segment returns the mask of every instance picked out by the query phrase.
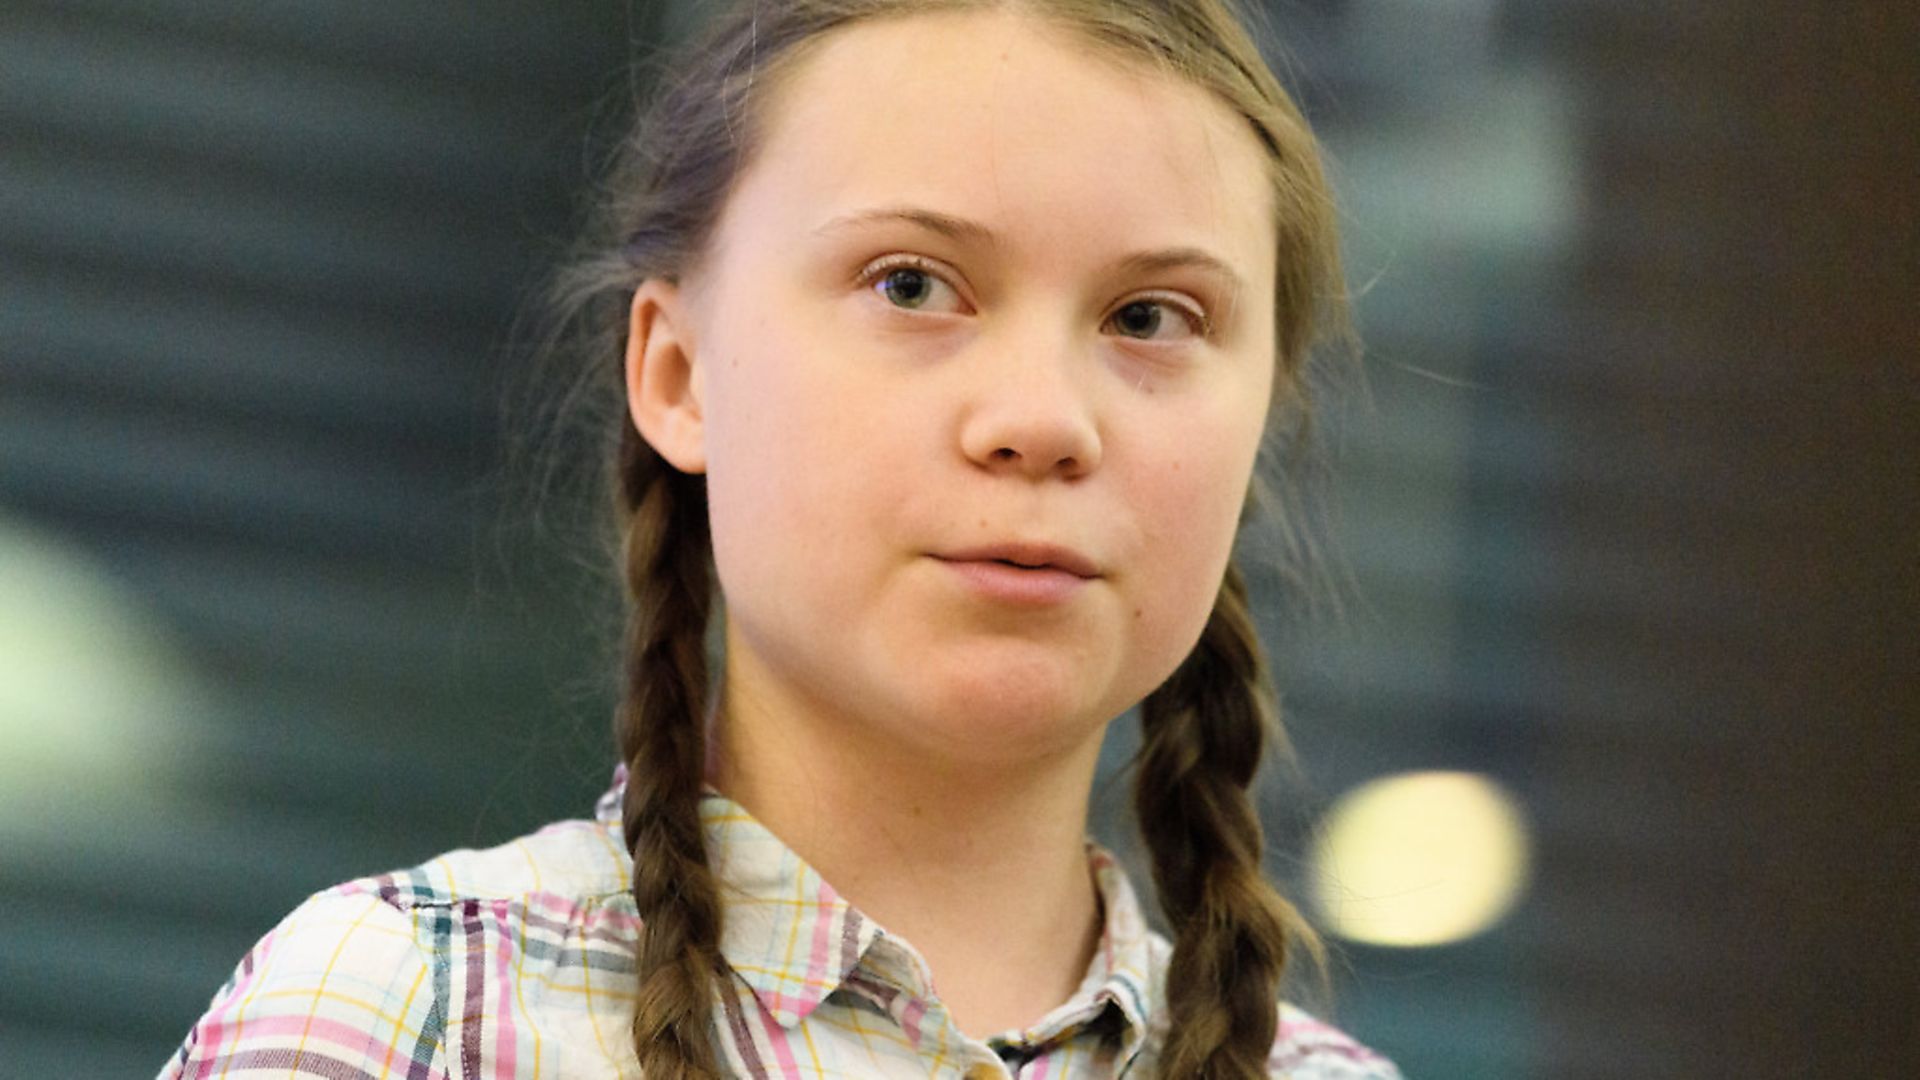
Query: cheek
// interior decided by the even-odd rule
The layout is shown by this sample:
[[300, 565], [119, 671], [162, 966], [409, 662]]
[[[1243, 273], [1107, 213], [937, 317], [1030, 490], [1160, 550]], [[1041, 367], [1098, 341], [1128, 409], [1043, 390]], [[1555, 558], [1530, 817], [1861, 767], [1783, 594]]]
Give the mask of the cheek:
[[1128, 495], [1141, 512], [1145, 538], [1140, 565], [1143, 582], [1136, 604], [1142, 651], [1172, 656], [1162, 661], [1167, 673], [1188, 653], [1204, 628], [1232, 551], [1258, 446], [1259, 433], [1250, 418], [1236, 417], [1211, 426], [1193, 425], [1185, 430], [1214, 433], [1212, 438], [1185, 438], [1167, 443], [1163, 453], [1137, 475]]
[[781, 605], [812, 609], [812, 618], [827, 616], [853, 593], [849, 578], [861, 565], [866, 552], [859, 539], [875, 535], [874, 505], [886, 501], [875, 494], [888, 475], [872, 424], [860, 420], [874, 411], [812, 351], [792, 341], [728, 364], [709, 384], [708, 435], [708, 486], [716, 560], [730, 597], [781, 598]]

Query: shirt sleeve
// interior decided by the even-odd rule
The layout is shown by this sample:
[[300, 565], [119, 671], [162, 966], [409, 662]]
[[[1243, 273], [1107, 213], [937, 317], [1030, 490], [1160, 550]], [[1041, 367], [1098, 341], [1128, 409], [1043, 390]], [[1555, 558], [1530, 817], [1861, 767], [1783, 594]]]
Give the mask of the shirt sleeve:
[[1289, 1004], [1281, 1004], [1274, 1049], [1267, 1066], [1270, 1077], [1294, 1080], [1402, 1080], [1401, 1073], [1390, 1060], [1359, 1043], [1342, 1031]]
[[251, 949], [159, 1076], [161, 1080], [265, 1077], [288, 1078], [450, 1080], [443, 1047], [446, 1016], [436, 991], [436, 977], [417, 938], [414, 917], [370, 893], [333, 890], [308, 899]]

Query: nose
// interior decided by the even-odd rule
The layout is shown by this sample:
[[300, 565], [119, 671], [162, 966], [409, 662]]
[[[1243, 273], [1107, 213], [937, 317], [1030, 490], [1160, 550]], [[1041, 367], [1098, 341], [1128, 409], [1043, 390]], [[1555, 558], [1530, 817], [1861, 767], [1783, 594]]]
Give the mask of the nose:
[[1053, 477], [1076, 480], [1099, 468], [1103, 442], [1086, 378], [1068, 346], [1057, 344], [1045, 350], [1015, 349], [1000, 362], [979, 365], [969, 397], [971, 406], [962, 424], [961, 447], [966, 457], [981, 469], [1038, 480]]

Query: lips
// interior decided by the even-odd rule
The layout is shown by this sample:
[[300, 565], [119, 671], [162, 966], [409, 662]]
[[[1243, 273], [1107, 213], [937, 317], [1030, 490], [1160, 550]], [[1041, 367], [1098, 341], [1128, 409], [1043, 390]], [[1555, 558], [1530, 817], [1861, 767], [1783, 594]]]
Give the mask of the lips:
[[937, 554], [936, 558], [955, 563], [988, 563], [1003, 564], [1020, 569], [1060, 571], [1082, 579], [1093, 579], [1102, 576], [1098, 565], [1082, 553], [1064, 546], [1040, 543], [1011, 542], [979, 546]]

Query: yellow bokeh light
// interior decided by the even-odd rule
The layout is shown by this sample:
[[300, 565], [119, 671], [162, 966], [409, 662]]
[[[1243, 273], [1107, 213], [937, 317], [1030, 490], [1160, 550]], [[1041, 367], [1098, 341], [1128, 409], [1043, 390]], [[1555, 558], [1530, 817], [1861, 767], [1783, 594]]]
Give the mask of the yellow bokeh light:
[[1528, 828], [1515, 800], [1494, 782], [1481, 775], [1457, 772], [1419, 772], [1378, 779], [1349, 791], [1329, 809], [1313, 851], [1310, 891], [1329, 930], [1353, 942], [1400, 947], [1432, 946], [1461, 940], [1491, 927], [1511, 909], [1523, 890], [1528, 870]]
[[176, 762], [179, 740], [191, 718], [205, 712], [204, 698], [194, 674], [162, 625], [137, 595], [64, 538], [0, 518], [0, 835], [67, 832], [87, 818], [125, 809], [128, 800], [155, 786]]

